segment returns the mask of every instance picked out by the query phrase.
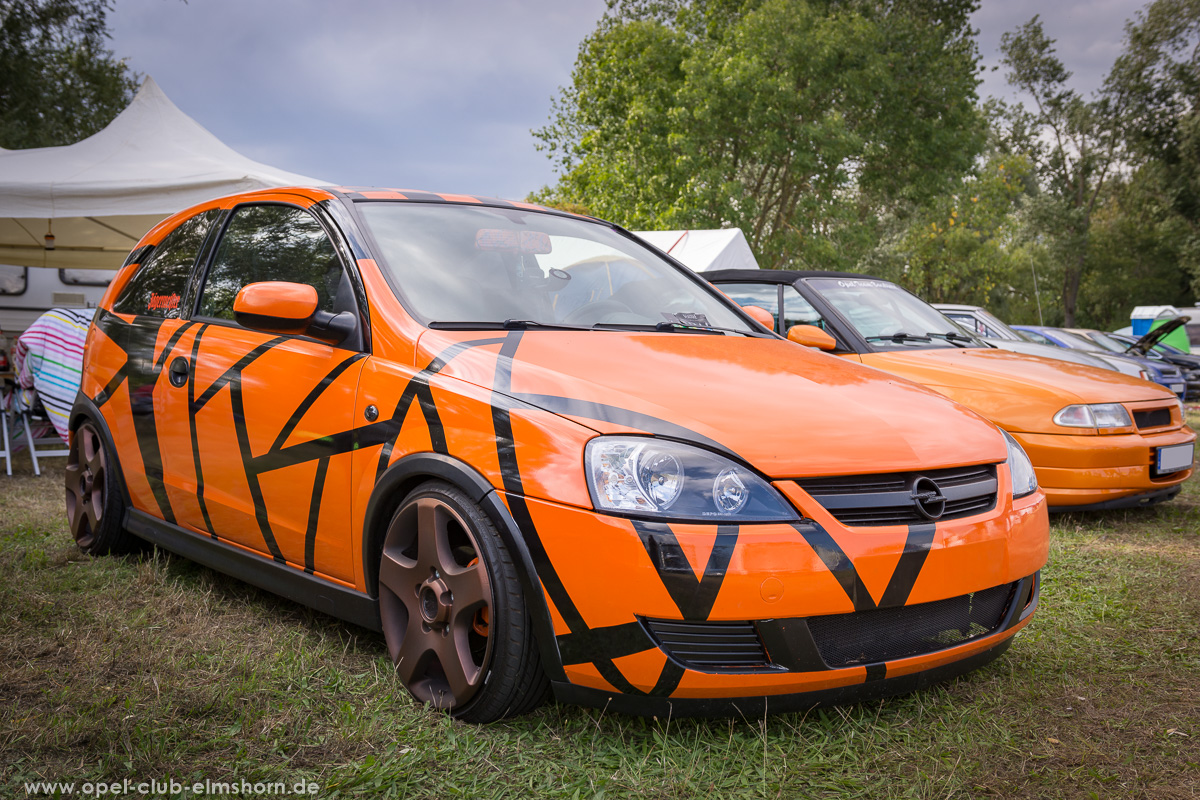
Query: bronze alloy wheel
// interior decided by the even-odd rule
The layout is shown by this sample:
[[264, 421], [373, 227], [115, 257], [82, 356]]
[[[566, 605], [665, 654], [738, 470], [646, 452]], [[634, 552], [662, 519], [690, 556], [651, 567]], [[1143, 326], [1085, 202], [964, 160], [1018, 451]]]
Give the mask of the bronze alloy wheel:
[[473, 526], [448, 498], [427, 493], [408, 500], [393, 518], [386, 535], [379, 570], [381, 617], [390, 654], [402, 680], [415, 697], [440, 709], [457, 709], [472, 699], [483, 684], [493, 642], [486, 625], [477, 624], [490, 616], [492, 585]]
[[86, 551], [93, 549], [104, 518], [107, 481], [107, 464], [102, 441], [98, 432], [91, 422], [85, 422], [75, 431], [71, 441], [65, 473], [66, 495], [66, 508], [71, 532], [78, 546]]

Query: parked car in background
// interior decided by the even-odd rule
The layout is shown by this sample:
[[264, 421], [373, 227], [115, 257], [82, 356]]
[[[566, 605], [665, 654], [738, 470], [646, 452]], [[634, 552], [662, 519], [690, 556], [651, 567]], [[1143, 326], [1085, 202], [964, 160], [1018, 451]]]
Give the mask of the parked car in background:
[[[890, 282], [852, 273], [730, 270], [704, 274], [739, 304], [760, 306], [772, 314], [776, 330], [792, 339], [921, 383], [965, 404], [1005, 429], [1023, 444], [1034, 464], [1053, 511], [1141, 506], [1173, 498], [1192, 471], [1195, 435], [1185, 424], [1179, 400], [1156, 384], [1109, 371], [992, 348], [907, 291]], [[938, 421], [927, 420], [932, 430]]]
[[1146, 379], [1147, 373], [1136, 365], [1122, 359], [1110, 361], [1087, 353], [1029, 341], [985, 309], [978, 306], [934, 303], [934, 307], [960, 326], [985, 339], [988, 344], [998, 348], [1026, 354], [1073, 362], [1101, 369], [1118, 371], [1131, 376]]
[[1064, 348], [1086, 352], [1112, 359], [1126, 359], [1135, 363], [1147, 373], [1147, 379], [1168, 389], [1182, 401], [1186, 396], [1186, 382], [1180, 369], [1164, 361], [1129, 353], [1115, 352], [1075, 332], [1065, 329], [1046, 326], [1016, 325], [1014, 329], [1036, 336], [1054, 345]]
[[198, 205], [163, 222], [140, 241], [102, 301], [89, 337], [66, 478], [69, 527], [85, 552], [101, 553], [129, 547], [131, 534], [315, 608], [381, 631], [400, 679], [414, 697], [467, 721], [484, 722], [534, 709], [550, 689], [559, 700], [646, 715], [763, 713], [904, 691], [974, 668], [1001, 654], [1033, 613], [1049, 540], [1045, 500], [1022, 446], [977, 414], [919, 386], [782, 341], [695, 274], [613, 225], [524, 203], [409, 191], [295, 188], [240, 194]]

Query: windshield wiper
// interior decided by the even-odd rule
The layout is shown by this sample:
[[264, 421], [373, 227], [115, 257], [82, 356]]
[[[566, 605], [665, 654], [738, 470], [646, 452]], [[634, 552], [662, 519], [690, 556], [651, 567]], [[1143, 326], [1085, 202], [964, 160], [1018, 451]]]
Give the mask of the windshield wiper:
[[727, 332], [758, 338], [777, 338], [773, 335], [768, 335], [752, 331], [705, 325], [689, 325], [677, 322], [662, 321], [657, 323], [597, 323], [592, 329], [605, 329], [643, 331], [674, 332], [717, 335]]
[[902, 343], [908, 341], [919, 341], [928, 342], [933, 341], [929, 335], [922, 336], [903, 332], [897, 332], [890, 335], [881, 335], [865, 337], [867, 341], [892, 341], [896, 343]]
[[516, 319], [507, 319], [502, 322], [496, 321], [435, 321], [428, 324], [428, 328], [440, 330], [523, 330], [533, 328], [584, 331], [593, 330], [586, 326], [542, 322], [534, 320]]
[[975, 343], [971, 338], [963, 334], [953, 332], [943, 333], [935, 333], [931, 332], [926, 336], [943, 339], [959, 347], [967, 347]]

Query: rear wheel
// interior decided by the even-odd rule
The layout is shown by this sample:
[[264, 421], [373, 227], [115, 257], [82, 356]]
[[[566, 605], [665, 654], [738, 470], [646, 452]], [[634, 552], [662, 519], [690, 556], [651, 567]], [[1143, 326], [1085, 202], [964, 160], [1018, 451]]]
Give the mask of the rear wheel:
[[116, 478], [116, 468], [105, 449], [104, 442], [95, 423], [86, 419], [72, 435], [65, 472], [66, 506], [69, 526], [74, 539], [81, 550], [92, 555], [102, 555], [131, 552], [137, 549], [137, 540], [123, 528], [124, 502]]
[[510, 556], [490, 520], [462, 491], [445, 482], [429, 482], [419, 487], [404, 500], [389, 524], [380, 560], [379, 593], [381, 619], [390, 655], [402, 681], [415, 698], [465, 721], [484, 723], [533, 709], [545, 698], [547, 686], [515, 567]]

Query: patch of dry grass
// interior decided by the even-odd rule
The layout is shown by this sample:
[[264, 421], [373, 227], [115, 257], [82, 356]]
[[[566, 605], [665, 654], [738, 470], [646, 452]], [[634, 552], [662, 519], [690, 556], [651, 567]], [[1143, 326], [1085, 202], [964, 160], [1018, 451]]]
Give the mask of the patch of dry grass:
[[47, 477], [0, 479], [0, 796], [23, 798], [25, 781], [174, 778], [181, 780], [314, 781], [323, 797], [854, 797], [1097, 797], [1180, 798], [1200, 795], [1200, 485], [1193, 479], [1176, 502], [1148, 510], [1056, 517], [1040, 612], [1003, 659], [962, 679], [924, 692], [870, 704], [752, 720], [654, 721], [552, 705], [523, 718], [483, 728], [461, 725], [413, 704], [392, 675], [381, 637], [289, 603], [178, 558], [157, 552], [137, 557], [92, 559], [77, 553], [64, 524], [59, 459]]

